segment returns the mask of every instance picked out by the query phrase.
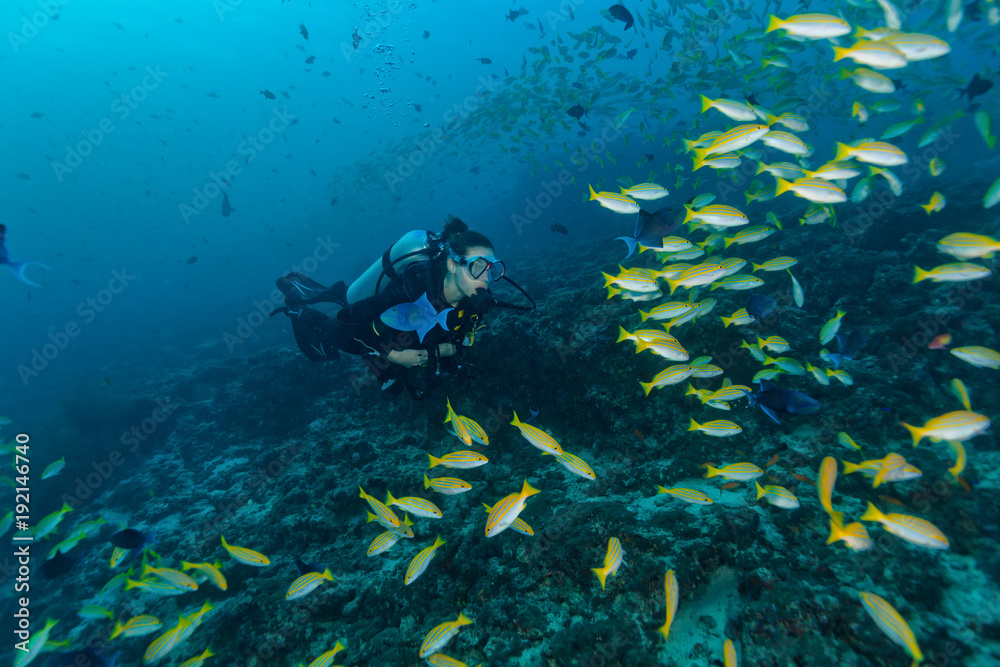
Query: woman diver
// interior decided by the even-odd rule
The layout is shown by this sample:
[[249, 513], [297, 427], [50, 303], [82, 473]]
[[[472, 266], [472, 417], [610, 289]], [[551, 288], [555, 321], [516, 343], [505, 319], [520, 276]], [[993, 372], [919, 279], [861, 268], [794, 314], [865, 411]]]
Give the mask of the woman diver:
[[[482, 316], [497, 306], [527, 310], [534, 309], [534, 302], [517, 284], [513, 283], [531, 302], [530, 308], [497, 301], [489, 289], [506, 271], [487, 236], [471, 230], [459, 218], [449, 217], [441, 235], [418, 230], [405, 235], [348, 288], [342, 281], [328, 288], [298, 273], [291, 273], [275, 281], [285, 298], [285, 306], [271, 313], [285, 312], [291, 319], [296, 342], [305, 356], [313, 361], [337, 360], [340, 351], [360, 355], [388, 395], [395, 396], [405, 386], [415, 398], [423, 398], [424, 390], [412, 383], [407, 370], [421, 365], [427, 368], [426, 388], [435, 384], [442, 370], [460, 369], [461, 348], [472, 344]], [[339, 303], [342, 307], [333, 318], [307, 305], [320, 302]], [[380, 289], [384, 277], [390, 278], [387, 287]]]

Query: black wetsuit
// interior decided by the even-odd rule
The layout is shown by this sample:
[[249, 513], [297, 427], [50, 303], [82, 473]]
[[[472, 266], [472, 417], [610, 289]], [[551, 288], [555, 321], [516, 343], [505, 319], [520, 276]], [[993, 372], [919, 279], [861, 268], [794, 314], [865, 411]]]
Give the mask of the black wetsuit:
[[[388, 360], [388, 353], [394, 350], [421, 349], [429, 351], [428, 365], [435, 374], [439, 369], [439, 361], [445, 361], [447, 365], [456, 365], [465, 337], [475, 329], [481, 315], [473, 309], [470, 299], [465, 298], [447, 315], [448, 331], [436, 326], [429, 331], [421, 343], [416, 332], [405, 332], [394, 329], [382, 322], [380, 315], [393, 306], [414, 301], [426, 293], [428, 299], [438, 312], [452, 307], [443, 297], [445, 264], [441, 262], [420, 261], [411, 263], [385, 290], [376, 295], [345, 306], [332, 318], [310, 307], [302, 307], [300, 312], [290, 313], [296, 342], [305, 356], [314, 361], [332, 360], [339, 356], [338, 351], [362, 355], [366, 364], [380, 382], [397, 379], [405, 368]], [[456, 355], [442, 360], [438, 360], [437, 347], [444, 343], [453, 343], [457, 349]]]

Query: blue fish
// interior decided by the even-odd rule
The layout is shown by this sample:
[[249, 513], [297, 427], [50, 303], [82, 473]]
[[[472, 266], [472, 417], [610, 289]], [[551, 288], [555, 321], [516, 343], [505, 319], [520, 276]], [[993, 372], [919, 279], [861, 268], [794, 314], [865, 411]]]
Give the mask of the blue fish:
[[836, 368], [839, 369], [843, 361], [853, 360], [858, 353], [863, 349], [867, 342], [869, 337], [868, 331], [866, 327], [861, 327], [851, 331], [849, 335], [845, 336], [839, 332], [836, 336], [836, 340], [838, 341], [839, 353], [827, 355]]
[[454, 308], [447, 308], [438, 313], [428, 299], [426, 292], [413, 303], [402, 303], [388, 309], [380, 315], [381, 321], [392, 328], [402, 331], [416, 331], [419, 339], [422, 343], [428, 332], [438, 325], [447, 331], [447, 316]]
[[533, 421], [537, 416], [539, 412], [538, 410], [535, 410], [531, 408], [529, 403], [529, 411], [531, 415], [531, 417], [524, 423], [531, 424]]
[[774, 310], [776, 303], [774, 299], [765, 295], [759, 294], [753, 294], [750, 298], [746, 306], [747, 313], [756, 321], [760, 321], [769, 315]]
[[52, 270], [47, 266], [34, 260], [18, 261], [11, 260], [5, 245], [6, 226], [0, 223], [0, 265], [5, 265], [17, 279], [26, 284], [32, 286], [41, 287], [41, 285], [31, 281], [26, 277], [25, 272], [26, 267], [33, 264], [41, 267], [47, 270]]
[[315, 563], [306, 563], [300, 559], [297, 558], [295, 562], [299, 577], [309, 573], [321, 573], [326, 569], [323, 565]]
[[801, 392], [779, 388], [770, 380], [761, 380], [759, 390], [753, 393], [749, 398], [751, 405], [759, 405], [768, 416], [777, 423], [782, 424], [779, 415], [791, 415], [796, 416], [816, 414], [822, 407], [820, 402]]
[[672, 235], [674, 231], [680, 227], [680, 219], [675, 208], [664, 208], [652, 214], [642, 210], [637, 214], [636, 225], [632, 236], [618, 237], [614, 240], [623, 240], [627, 245], [629, 251], [625, 259], [631, 257], [640, 243], [645, 246], [657, 246], [661, 243], [663, 238]]

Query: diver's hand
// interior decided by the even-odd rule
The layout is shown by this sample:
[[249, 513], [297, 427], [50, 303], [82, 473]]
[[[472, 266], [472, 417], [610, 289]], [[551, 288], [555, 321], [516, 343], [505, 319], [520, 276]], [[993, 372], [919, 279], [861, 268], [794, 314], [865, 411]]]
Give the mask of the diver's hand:
[[457, 350], [457, 346], [452, 343], [446, 343], [438, 345], [438, 355], [443, 358], [452, 356], [456, 354]]
[[426, 363], [428, 359], [428, 352], [424, 350], [408, 349], [403, 350], [391, 350], [387, 356], [390, 361], [399, 365], [407, 367], [415, 367]]
[[485, 314], [492, 310], [497, 304], [497, 300], [487, 288], [479, 288], [473, 295], [469, 297], [472, 308], [477, 312], [481, 314]]

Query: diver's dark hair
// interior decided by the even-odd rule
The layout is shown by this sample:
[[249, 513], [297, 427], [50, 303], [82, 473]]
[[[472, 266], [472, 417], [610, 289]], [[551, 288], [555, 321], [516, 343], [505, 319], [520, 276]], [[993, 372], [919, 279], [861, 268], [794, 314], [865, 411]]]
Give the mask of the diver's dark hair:
[[469, 230], [467, 224], [459, 218], [449, 215], [444, 226], [442, 234], [442, 239], [453, 253], [459, 255], [465, 255], [470, 247], [484, 247], [493, 248], [493, 244], [484, 234]]

